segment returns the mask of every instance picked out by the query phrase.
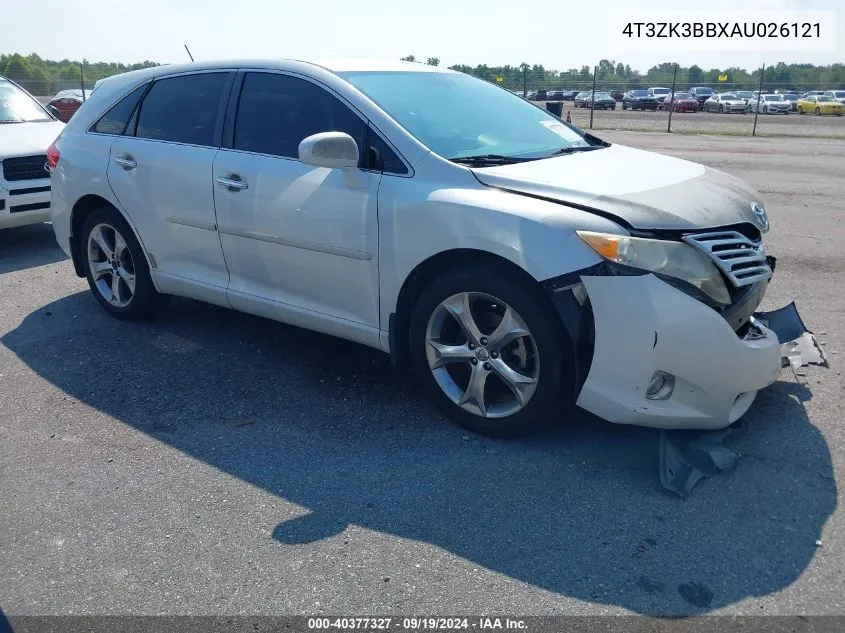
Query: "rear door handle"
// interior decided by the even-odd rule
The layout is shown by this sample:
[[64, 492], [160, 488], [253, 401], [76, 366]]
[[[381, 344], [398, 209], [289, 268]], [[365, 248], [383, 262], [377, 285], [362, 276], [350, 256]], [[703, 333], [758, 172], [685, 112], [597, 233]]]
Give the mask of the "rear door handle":
[[218, 177], [215, 180], [218, 185], [226, 188], [233, 192], [248, 189], [248, 184], [236, 176], [234, 178]]
[[125, 170], [129, 170], [133, 169], [137, 167], [137, 162], [129, 156], [124, 157], [115, 157], [114, 162]]

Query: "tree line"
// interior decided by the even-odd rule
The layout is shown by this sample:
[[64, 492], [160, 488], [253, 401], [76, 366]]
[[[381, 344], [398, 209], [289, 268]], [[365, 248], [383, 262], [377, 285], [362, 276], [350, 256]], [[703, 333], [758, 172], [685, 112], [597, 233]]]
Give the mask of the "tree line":
[[[642, 73], [621, 62], [603, 59], [595, 67], [585, 66], [560, 71], [526, 63], [498, 66], [457, 64], [448, 67], [514, 90], [531, 89], [563, 89], [590, 88], [595, 70], [597, 88], [608, 90], [644, 88], [650, 86], [671, 86], [674, 76], [678, 86], [683, 88], [698, 84], [726, 90], [756, 89], [760, 83], [761, 69], [748, 70], [740, 67], [704, 69], [696, 65], [676, 68], [673, 62], [661, 63]], [[40, 95], [50, 95], [61, 89], [79, 87], [84, 77], [85, 87], [91, 87], [95, 81], [101, 78], [129, 71], [159, 65], [149, 60], [133, 64], [81, 61], [64, 59], [60, 61], [43, 59], [34, 53], [26, 56], [15, 53], [0, 55], [0, 74], [16, 81], [31, 92]], [[818, 89], [845, 89], [845, 64], [838, 63], [826, 66], [809, 64], [788, 64], [781, 62], [766, 68], [763, 78], [764, 87], [801, 90]], [[418, 60], [414, 55], [407, 55], [403, 60], [438, 66], [441, 62], [436, 56]]]
[[107, 62], [94, 62], [63, 59], [59, 61], [43, 59], [35, 53], [25, 56], [15, 53], [10, 55], [0, 54], [0, 75], [14, 80], [30, 92], [39, 96], [49, 96], [62, 89], [80, 88], [84, 78], [85, 87], [90, 88], [98, 79], [125, 72], [159, 65], [149, 60], [138, 63], [130, 64]]

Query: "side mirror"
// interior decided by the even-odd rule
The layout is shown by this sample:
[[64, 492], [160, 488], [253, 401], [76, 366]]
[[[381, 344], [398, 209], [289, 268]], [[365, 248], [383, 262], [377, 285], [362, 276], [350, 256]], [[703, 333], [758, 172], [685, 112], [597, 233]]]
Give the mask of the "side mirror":
[[298, 148], [298, 158], [304, 163], [309, 165], [339, 169], [350, 167], [357, 167], [359, 159], [359, 149], [355, 140], [347, 133], [333, 131], [314, 134], [301, 141]]
[[54, 106], [51, 104], [47, 104], [46, 107], [47, 109], [55, 118], [60, 119], [60, 115], [61, 115], [60, 111]]

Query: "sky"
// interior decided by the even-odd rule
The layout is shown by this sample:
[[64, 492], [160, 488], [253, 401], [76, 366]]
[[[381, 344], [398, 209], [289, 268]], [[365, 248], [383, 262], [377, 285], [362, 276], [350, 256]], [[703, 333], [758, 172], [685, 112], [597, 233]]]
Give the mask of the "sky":
[[[346, 56], [396, 59], [408, 55], [439, 58], [442, 65], [462, 64], [515, 65], [525, 62], [559, 70], [597, 64], [600, 59], [612, 59], [643, 71], [661, 62], [694, 63], [706, 69], [735, 66], [753, 68], [778, 62], [827, 64], [845, 61], [845, 3], [841, 0], [709, 0], [682, 3], [677, 0], [576, 0], [427, 0], [423, 2], [392, 0], [143, 0], [134, 3], [99, 0], [39, 0], [35, 2], [0, 1], [0, 17], [10, 17], [1, 5], [14, 2], [14, 28], [0, 31], [0, 53], [36, 53], [44, 58], [129, 62], [148, 60], [164, 63], [188, 61], [183, 45], [187, 43], [196, 60], [240, 58]], [[837, 50], [830, 52], [633, 51], [613, 41], [610, 18], [620, 12], [686, 9], [717, 11], [727, 20], [735, 9], [837, 9]]]

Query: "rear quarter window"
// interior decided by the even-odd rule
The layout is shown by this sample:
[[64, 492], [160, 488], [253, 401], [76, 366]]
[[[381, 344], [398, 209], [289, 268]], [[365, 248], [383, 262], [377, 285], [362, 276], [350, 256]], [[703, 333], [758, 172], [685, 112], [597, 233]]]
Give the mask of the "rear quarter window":
[[126, 127], [137, 105], [147, 88], [149, 84], [144, 84], [131, 92], [106, 112], [95, 124], [92, 128], [93, 131], [98, 133], [119, 135], [124, 133]]

